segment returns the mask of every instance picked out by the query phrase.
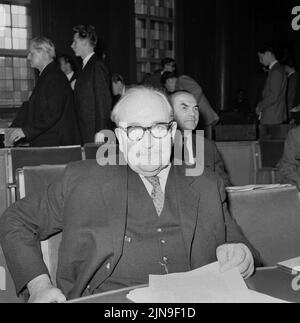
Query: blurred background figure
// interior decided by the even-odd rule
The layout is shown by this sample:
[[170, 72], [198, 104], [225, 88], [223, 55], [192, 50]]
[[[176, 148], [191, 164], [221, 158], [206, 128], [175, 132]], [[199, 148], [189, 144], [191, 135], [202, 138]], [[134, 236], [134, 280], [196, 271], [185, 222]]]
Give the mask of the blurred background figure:
[[115, 73], [112, 77], [112, 84], [113, 100], [113, 104], [114, 106], [125, 93], [126, 89], [125, 83], [123, 77], [119, 74]]
[[75, 89], [75, 85], [77, 77], [77, 68], [75, 63], [73, 59], [68, 55], [64, 54], [60, 56], [59, 55], [58, 61], [60, 68], [65, 74], [67, 77], [73, 90]]
[[299, 77], [296, 66], [296, 62], [292, 56], [287, 56], [282, 62], [283, 65], [285, 69], [285, 71], [287, 75], [287, 84], [286, 101], [289, 120], [291, 119], [291, 110], [298, 106], [300, 104], [299, 100], [300, 94], [296, 93], [299, 91]]
[[176, 62], [173, 58], [165, 57], [161, 62], [161, 68], [153, 73], [154, 74], [147, 74], [142, 82], [142, 85], [152, 87], [157, 89], [164, 90], [164, 87], [162, 83], [161, 84], [161, 79], [162, 75], [166, 72], [172, 72], [172, 73], [176, 71]]
[[235, 99], [233, 103], [233, 107], [234, 111], [238, 112], [245, 115], [249, 113], [249, 105], [248, 101], [245, 96], [245, 92], [243, 89], [239, 89], [239, 91], [238, 91]]
[[262, 96], [262, 100], [257, 104], [256, 112], [259, 117], [261, 125], [279, 125], [284, 123], [287, 119], [286, 99], [287, 79], [285, 71], [282, 65], [278, 62], [277, 57], [275, 51], [272, 47], [268, 46], [264, 46], [258, 50], [258, 57], [261, 64], [269, 69], [267, 81], [266, 81]]

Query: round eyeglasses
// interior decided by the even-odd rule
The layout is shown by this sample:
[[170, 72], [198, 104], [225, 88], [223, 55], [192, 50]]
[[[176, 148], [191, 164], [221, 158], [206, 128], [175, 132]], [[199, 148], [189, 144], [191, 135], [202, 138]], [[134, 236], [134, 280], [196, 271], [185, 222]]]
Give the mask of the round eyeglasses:
[[151, 127], [133, 126], [126, 128], [118, 127], [121, 129], [126, 132], [127, 136], [131, 141], [135, 141], [136, 142], [140, 141], [144, 138], [146, 131], [150, 132], [153, 138], [157, 139], [161, 139], [165, 138], [168, 134], [174, 123], [173, 121], [169, 123], [159, 123], [152, 126]]

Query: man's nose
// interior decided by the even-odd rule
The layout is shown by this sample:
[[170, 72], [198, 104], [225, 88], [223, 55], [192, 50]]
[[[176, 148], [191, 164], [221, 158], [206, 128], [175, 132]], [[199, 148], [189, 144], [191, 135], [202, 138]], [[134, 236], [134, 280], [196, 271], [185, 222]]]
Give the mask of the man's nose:
[[196, 117], [196, 111], [193, 109], [189, 109], [189, 113], [188, 113], [190, 117], [194, 117], [192, 118]]
[[152, 148], [153, 142], [153, 138], [150, 131], [148, 130], [146, 130], [146, 131], [143, 138], [142, 143], [143, 144], [145, 148], [150, 149]]

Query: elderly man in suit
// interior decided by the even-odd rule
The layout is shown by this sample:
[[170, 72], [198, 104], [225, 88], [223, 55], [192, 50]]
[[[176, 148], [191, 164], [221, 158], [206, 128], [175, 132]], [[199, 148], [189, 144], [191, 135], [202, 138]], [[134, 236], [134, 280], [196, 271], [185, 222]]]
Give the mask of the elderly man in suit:
[[[198, 150], [196, 145], [200, 143], [196, 141], [200, 139], [195, 133], [199, 122], [200, 114], [199, 107], [195, 98], [192, 94], [186, 91], [177, 91], [169, 97], [174, 110], [174, 117], [179, 129], [181, 130], [184, 136], [186, 150], [182, 150], [188, 155], [187, 163], [194, 165], [198, 156], [195, 154]], [[223, 179], [225, 187], [232, 186], [230, 178], [221, 155], [217, 148], [216, 143], [205, 138], [201, 138], [204, 140], [204, 150], [202, 154], [204, 153], [204, 166], [208, 169], [217, 174]], [[175, 145], [180, 144], [180, 141], [175, 141]]]
[[55, 55], [55, 46], [48, 38], [38, 37], [31, 41], [28, 57], [32, 67], [38, 70], [40, 73], [37, 83], [28, 102], [24, 103], [11, 126], [11, 130], [7, 135], [7, 140], [13, 144], [24, 138], [29, 143], [31, 147], [64, 146], [80, 143], [79, 132], [74, 106], [72, 90], [64, 74], [54, 62]]
[[79, 74], [76, 82], [74, 95], [75, 97], [75, 105], [78, 115], [79, 124], [82, 140], [82, 144], [90, 143], [94, 142], [95, 136], [98, 132], [111, 128], [110, 116], [112, 105], [112, 97], [110, 89], [110, 78], [108, 70], [101, 60], [97, 57], [94, 51], [98, 41], [98, 37], [94, 27], [92, 26], [78, 26], [74, 28], [74, 34], [72, 46], [71, 46], [76, 56], [81, 57], [83, 61], [83, 66], [82, 70]]
[[267, 80], [264, 88], [263, 95], [263, 99], [259, 103], [256, 109], [256, 111], [259, 116], [260, 121], [261, 125], [278, 125], [284, 123], [287, 119], [286, 97], [287, 83], [287, 77], [284, 68], [280, 64], [276, 58], [275, 50], [270, 47], [264, 47], [258, 51], [259, 60], [262, 65], [269, 68], [269, 72]]
[[[116, 133], [127, 166], [99, 166], [96, 161], [81, 162], [69, 166], [60, 182], [52, 185], [45, 191], [21, 201], [8, 210], [0, 219], [0, 240], [10, 270], [15, 282], [18, 294], [28, 287], [31, 302], [61, 302], [65, 300], [107, 291], [148, 283], [149, 274], [163, 274], [188, 271], [219, 260], [221, 272], [237, 267], [245, 279], [251, 276], [259, 257], [244, 236], [236, 223], [227, 211], [225, 194], [222, 183], [210, 172], [194, 177], [186, 177], [186, 167], [171, 165], [172, 143], [177, 127], [169, 101], [163, 94], [155, 90], [144, 88], [133, 88], [127, 92], [116, 106], [112, 116], [117, 126]], [[40, 241], [62, 230], [63, 234], [60, 250], [57, 277], [57, 289], [53, 286], [40, 252]]]

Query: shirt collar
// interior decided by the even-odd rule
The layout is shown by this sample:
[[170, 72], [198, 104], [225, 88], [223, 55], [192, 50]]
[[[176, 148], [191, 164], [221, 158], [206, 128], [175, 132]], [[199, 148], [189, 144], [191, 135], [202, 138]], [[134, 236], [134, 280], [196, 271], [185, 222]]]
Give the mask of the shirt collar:
[[95, 53], [96, 52], [93, 52], [87, 56], [83, 61], [83, 69], [85, 67], [91, 58]]
[[287, 75], [289, 76], [287, 77], [290, 77], [297, 72], [293, 71]]
[[276, 59], [269, 67], [270, 71], [278, 62]]
[[[164, 169], [157, 175], [159, 178], [162, 190], [165, 192], [165, 190], [167, 182], [171, 168], [171, 163], [169, 166]], [[149, 193], [151, 194], [151, 192], [152, 188], [150, 183], [147, 180], [145, 176], [139, 175], [142, 180], [144, 183]]]
[[48, 66], [52, 63], [54, 62], [52, 61], [46, 65], [43, 69], [42, 72], [41, 70], [39, 75], [41, 76], [42, 74]]
[[74, 74], [74, 72], [70, 72], [72, 73], [67, 74], [67, 77], [69, 81], [71, 80]]

